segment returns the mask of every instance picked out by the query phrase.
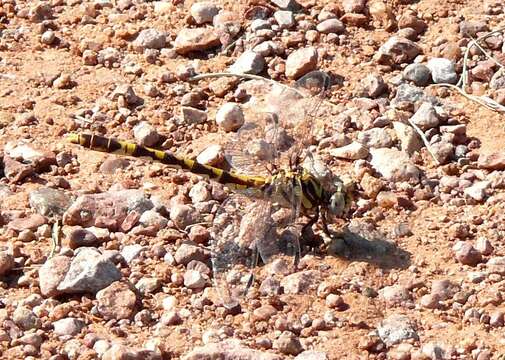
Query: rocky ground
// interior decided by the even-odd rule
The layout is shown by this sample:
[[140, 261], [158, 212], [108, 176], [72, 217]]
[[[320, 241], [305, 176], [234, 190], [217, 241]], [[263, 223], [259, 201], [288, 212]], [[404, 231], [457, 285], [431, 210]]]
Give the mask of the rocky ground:
[[[505, 47], [503, 34], [497, 31], [466, 52], [472, 40], [505, 26], [505, 7], [501, 0], [369, 0], [289, 0], [221, 2], [109, 0], [51, 0], [47, 2], [0, 0], [0, 350], [4, 359], [362, 359], [498, 359], [505, 351], [505, 247], [504, 243], [505, 131], [503, 115], [439, 83], [457, 84], [463, 74], [465, 93], [505, 105]], [[230, 77], [188, 82], [196, 74], [227, 71], [260, 75], [288, 85], [312, 69], [329, 72], [333, 83], [318, 119], [317, 152], [334, 171], [356, 182], [355, 213], [344, 229], [347, 251], [334, 244], [303, 256], [298, 271], [277, 280], [260, 276], [240, 308], [224, 309], [215, 291], [209, 259], [209, 224], [217, 205], [227, 197], [225, 189], [203, 178], [147, 161], [97, 153], [65, 142], [64, 134], [75, 131], [104, 134], [186, 154], [203, 162], [217, 164], [223, 159], [218, 139], [239, 127], [247, 104], [248, 81]]]

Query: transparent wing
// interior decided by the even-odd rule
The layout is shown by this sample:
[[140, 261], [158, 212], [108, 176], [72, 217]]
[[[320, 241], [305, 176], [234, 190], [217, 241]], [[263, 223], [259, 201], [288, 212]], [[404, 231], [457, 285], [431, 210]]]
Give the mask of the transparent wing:
[[313, 130], [315, 118], [323, 97], [329, 85], [329, 77], [325, 72], [316, 71], [307, 74], [296, 82], [295, 87], [290, 89], [282, 86], [254, 80], [241, 84], [241, 88], [248, 94], [249, 99], [243, 106], [245, 114], [245, 123], [237, 132], [231, 135], [225, 147], [226, 156], [230, 165], [238, 171], [251, 175], [269, 175], [276, 169], [289, 167], [295, 155], [299, 155], [301, 151], [314, 142]]
[[238, 304], [253, 282], [253, 270], [260, 260], [264, 264], [270, 264], [276, 259], [298, 257], [300, 251], [298, 231], [294, 225], [294, 219], [298, 216], [301, 200], [301, 192], [298, 187], [294, 186], [294, 182], [289, 182], [279, 179], [261, 193], [263, 195], [235, 192], [223, 203], [216, 213], [213, 224], [211, 246], [214, 281], [224, 306], [231, 308]]

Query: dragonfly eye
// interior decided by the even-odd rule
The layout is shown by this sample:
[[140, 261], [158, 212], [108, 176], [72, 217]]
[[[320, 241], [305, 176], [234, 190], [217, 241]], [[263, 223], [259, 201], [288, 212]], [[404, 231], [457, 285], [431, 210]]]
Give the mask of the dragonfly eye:
[[339, 217], [342, 216], [346, 207], [346, 200], [345, 196], [342, 192], [338, 191], [336, 191], [336, 192], [332, 194], [331, 199], [330, 197], [329, 209], [332, 215]]

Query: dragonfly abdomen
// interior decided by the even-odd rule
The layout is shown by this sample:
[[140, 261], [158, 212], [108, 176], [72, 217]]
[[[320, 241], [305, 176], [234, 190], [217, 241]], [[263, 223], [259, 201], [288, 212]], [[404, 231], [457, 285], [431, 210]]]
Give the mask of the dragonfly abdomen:
[[204, 164], [201, 164], [194, 160], [188, 158], [177, 156], [172, 153], [139, 145], [129, 142], [96, 135], [86, 134], [70, 134], [67, 139], [71, 142], [93, 150], [110, 153], [138, 157], [147, 157], [173, 168], [179, 168], [187, 170], [193, 173], [207, 177], [235, 189], [260, 188], [265, 184], [266, 179], [259, 177], [254, 177], [235, 173]]

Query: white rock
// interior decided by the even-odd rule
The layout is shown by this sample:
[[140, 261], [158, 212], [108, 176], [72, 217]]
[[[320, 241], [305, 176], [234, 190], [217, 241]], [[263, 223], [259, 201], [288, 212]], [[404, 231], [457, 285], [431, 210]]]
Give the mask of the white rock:
[[218, 14], [219, 10], [218, 6], [212, 3], [208, 2], [200, 2], [198, 3], [194, 3], [191, 7], [190, 11], [192, 16], [197, 24], [211, 23], [214, 17], [214, 16]]
[[243, 125], [245, 120], [244, 115], [242, 109], [239, 104], [233, 103], [226, 103], [219, 109], [216, 115], [216, 123], [227, 132], [235, 131], [239, 129]]

